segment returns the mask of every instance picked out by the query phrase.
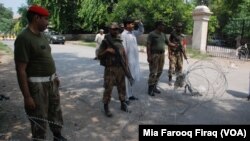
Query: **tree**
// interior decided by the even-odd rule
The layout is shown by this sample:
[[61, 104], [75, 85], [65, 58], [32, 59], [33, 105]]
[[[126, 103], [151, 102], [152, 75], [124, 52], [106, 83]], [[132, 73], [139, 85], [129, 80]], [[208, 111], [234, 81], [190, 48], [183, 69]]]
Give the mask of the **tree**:
[[13, 14], [12, 10], [4, 7], [2, 3], [0, 3], [0, 16], [1, 14], [0, 19], [0, 34], [6, 34], [11, 32], [11, 28], [13, 27]]
[[217, 17], [218, 23], [218, 27], [216, 29], [217, 34], [223, 34], [223, 31], [226, 26], [229, 22], [231, 17], [236, 13], [238, 12], [239, 6], [243, 1], [243, 0], [226, 0], [210, 0], [209, 2], [209, 6], [214, 15]]
[[243, 38], [243, 36], [250, 37], [250, 31], [247, 29], [250, 29], [250, 0], [243, 0], [238, 6], [235, 13], [233, 13], [228, 23], [223, 30], [223, 33], [227, 34], [229, 36], [236, 36], [241, 35]]
[[68, 33], [72, 33], [79, 32], [79, 31], [81, 27], [81, 21], [82, 21], [78, 16], [78, 10], [80, 9], [80, 5], [78, 4], [83, 0], [29, 0], [27, 1], [29, 5], [33, 4], [37, 4], [45, 7], [49, 10], [50, 14], [50, 26], [56, 30], [60, 32]]
[[167, 24], [168, 28], [167, 32], [169, 32], [173, 29], [170, 28], [175, 25], [178, 22], [183, 22], [185, 26], [186, 33], [191, 33], [192, 23], [192, 13], [193, 5], [188, 3], [186, 3], [182, 0], [146, 0], [148, 1], [142, 0], [131, 1], [127, 0], [122, 0], [124, 1], [118, 1], [117, 5], [114, 8], [113, 13], [111, 13], [108, 20], [111, 21], [122, 21], [122, 19], [127, 17], [131, 17], [135, 19], [140, 19], [144, 22], [145, 26], [146, 32], [153, 30], [154, 26], [154, 22], [158, 20], [162, 20]]
[[107, 23], [109, 17], [108, 14], [108, 7], [112, 4], [108, 1], [98, 0], [80, 0], [80, 7], [81, 7], [78, 12], [79, 14], [79, 18], [80, 18], [82, 22], [81, 26], [85, 31], [94, 32], [98, 31], [99, 28], [104, 28]]

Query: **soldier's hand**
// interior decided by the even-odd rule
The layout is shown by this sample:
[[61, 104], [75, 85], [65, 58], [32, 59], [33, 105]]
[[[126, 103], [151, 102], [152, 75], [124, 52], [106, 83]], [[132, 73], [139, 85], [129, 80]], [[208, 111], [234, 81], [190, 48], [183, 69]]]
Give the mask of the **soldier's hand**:
[[58, 88], [60, 85], [60, 81], [57, 75], [54, 80], [54, 81]]
[[107, 48], [106, 51], [110, 53], [115, 54], [115, 50], [112, 48]]
[[34, 110], [36, 107], [36, 105], [33, 98], [30, 96], [25, 98], [24, 99], [24, 104], [25, 108], [32, 110]]

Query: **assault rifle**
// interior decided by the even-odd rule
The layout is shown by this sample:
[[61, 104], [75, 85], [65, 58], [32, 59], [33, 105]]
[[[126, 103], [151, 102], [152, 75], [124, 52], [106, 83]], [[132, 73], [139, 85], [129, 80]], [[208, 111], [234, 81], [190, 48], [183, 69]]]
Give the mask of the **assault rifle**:
[[[178, 37], [176, 33], [174, 33], [176, 32], [172, 33], [172, 37], [173, 35], [175, 42], [176, 40], [177, 46], [177, 50], [180, 51], [181, 51], [181, 54], [182, 52], [184, 58], [187, 62], [188, 63], [189, 63], [187, 59], [187, 57], [186, 53], [183, 49], [183, 47], [181, 43], [181, 41]], [[182, 35], [181, 35], [182, 37], [184, 36]]]
[[111, 47], [112, 48], [115, 50], [115, 54], [117, 58], [119, 61], [120, 65], [121, 65], [124, 72], [129, 81], [131, 86], [133, 85], [134, 81], [134, 79], [131, 74], [130, 70], [125, 61], [122, 55], [121, 55], [119, 50], [118, 47], [116, 47], [113, 43], [110, 35], [106, 35], [105, 38], [108, 43]]

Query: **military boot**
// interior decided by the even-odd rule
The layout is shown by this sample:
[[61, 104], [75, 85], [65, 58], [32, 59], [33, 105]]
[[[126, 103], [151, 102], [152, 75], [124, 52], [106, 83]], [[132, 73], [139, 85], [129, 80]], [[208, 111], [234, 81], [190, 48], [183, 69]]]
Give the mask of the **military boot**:
[[154, 91], [155, 86], [153, 85], [149, 85], [148, 90], [148, 94], [151, 96], [155, 96]]
[[54, 136], [54, 141], [67, 141], [67, 139], [62, 136], [61, 133], [57, 133], [53, 134]]
[[126, 102], [121, 102], [121, 110], [126, 112], [130, 113], [131, 111], [130, 112], [127, 106]]
[[112, 117], [112, 113], [110, 112], [108, 104], [104, 104], [104, 111], [106, 116], [108, 117]]
[[170, 86], [174, 85], [171, 83], [173, 83], [172, 80], [172, 76], [169, 76], [169, 83], [168, 81], [169, 86]]
[[161, 92], [157, 87], [157, 85], [155, 85], [153, 91], [154, 92], [158, 94], [162, 93]]

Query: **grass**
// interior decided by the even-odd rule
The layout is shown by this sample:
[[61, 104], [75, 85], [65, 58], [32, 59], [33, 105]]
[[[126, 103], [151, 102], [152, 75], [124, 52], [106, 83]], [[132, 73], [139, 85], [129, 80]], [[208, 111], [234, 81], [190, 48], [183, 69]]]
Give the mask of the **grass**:
[[81, 41], [77, 44], [82, 45], [92, 47], [96, 47], [96, 43], [94, 42], [89, 42]]
[[194, 49], [190, 47], [187, 47], [187, 56], [195, 59], [207, 59], [209, 56], [206, 54], [201, 53], [198, 49]]
[[9, 47], [1, 42], [0, 43], [0, 53], [9, 54], [11, 54], [12, 51], [11, 50]]

